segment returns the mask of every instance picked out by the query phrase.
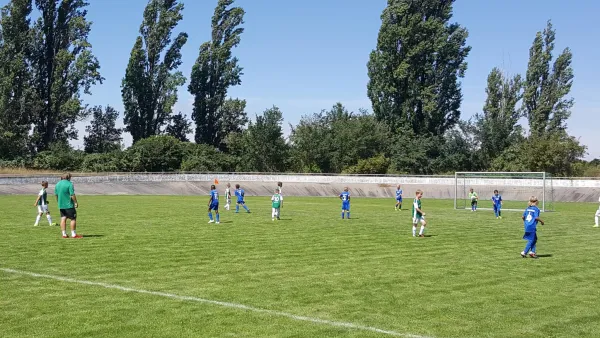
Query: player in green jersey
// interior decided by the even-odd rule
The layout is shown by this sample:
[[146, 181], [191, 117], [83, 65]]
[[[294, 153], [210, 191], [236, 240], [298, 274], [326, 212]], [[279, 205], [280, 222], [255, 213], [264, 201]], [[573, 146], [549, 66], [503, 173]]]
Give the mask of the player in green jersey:
[[61, 222], [60, 224], [63, 238], [69, 238], [66, 231], [66, 220], [70, 218], [71, 238], [84, 238], [76, 233], [76, 221], [77, 215], [76, 208], [78, 208], [78, 204], [70, 174], [67, 173], [62, 176], [60, 181], [55, 186], [55, 194], [61, 218]]
[[471, 202], [471, 206], [472, 212], [475, 212], [477, 210], [478, 194], [475, 192], [474, 192], [473, 188], [470, 188], [469, 193], [469, 198]]
[[412, 229], [413, 237], [416, 237], [416, 233], [417, 225], [421, 222], [421, 229], [420, 227], [419, 237], [424, 237], [424, 231], [427, 224], [425, 220], [425, 213], [423, 213], [422, 208], [421, 199], [423, 195], [423, 191], [419, 189], [416, 192], [416, 196], [413, 202], [412, 213], [412, 221], [413, 225]]
[[275, 221], [275, 219], [280, 220], [280, 210], [283, 204], [283, 197], [280, 193], [280, 189], [275, 189], [274, 194], [271, 199], [272, 203], [272, 220]]
[[53, 224], [49, 209], [48, 208], [48, 202], [46, 189], [48, 188], [48, 181], [42, 181], [41, 183], [42, 189], [38, 193], [36, 200], [34, 204], [37, 207], [38, 213], [34, 226], [38, 226], [41, 218], [45, 212], [49, 225], [52, 226]]

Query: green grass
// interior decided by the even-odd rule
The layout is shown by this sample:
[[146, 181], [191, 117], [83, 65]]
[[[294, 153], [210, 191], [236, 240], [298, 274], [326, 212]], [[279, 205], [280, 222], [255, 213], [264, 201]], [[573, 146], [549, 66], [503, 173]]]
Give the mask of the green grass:
[[[11, 269], [240, 304], [302, 316], [357, 324], [401, 333], [437, 337], [600, 337], [600, 230], [592, 228], [595, 204], [556, 204], [557, 212], [541, 214], [547, 223], [539, 231], [538, 260], [520, 258], [519, 253], [523, 248], [521, 212], [505, 212], [503, 220], [495, 220], [491, 212], [453, 211], [451, 201], [422, 200], [430, 225], [427, 238], [412, 238], [409, 211], [394, 212], [394, 199], [352, 199], [352, 220], [341, 221], [339, 213], [340, 203], [337, 199], [287, 197], [280, 222], [270, 220], [270, 202], [265, 198], [248, 198], [252, 214], [236, 214], [222, 210], [221, 225], [207, 224], [206, 197], [80, 196], [79, 232], [89, 238], [62, 240], [58, 227], [32, 227], [34, 219], [33, 197], [0, 196], [0, 268]], [[269, 314], [159, 296], [10, 273], [0, 270], [0, 329], [2, 337], [385, 337], [385, 334], [312, 323]], [[56, 205], [51, 205], [52, 214], [57, 217]]]

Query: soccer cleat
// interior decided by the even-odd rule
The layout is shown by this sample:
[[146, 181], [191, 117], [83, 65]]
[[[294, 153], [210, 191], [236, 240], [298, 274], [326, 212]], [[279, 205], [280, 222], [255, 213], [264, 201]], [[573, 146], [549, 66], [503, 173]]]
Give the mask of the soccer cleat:
[[36, 227], [40, 224], [35, 223], [37, 224], [32, 225], [35, 227]]
[[215, 222], [215, 224], [220, 224], [220, 222]]
[[537, 259], [538, 257], [536, 253], [531, 253], [528, 255], [532, 258]]
[[62, 238], [64, 239], [69, 238], [68, 235], [63, 235]]
[[214, 220], [209, 220], [208, 223], [211, 224], [209, 223], [214, 223]]
[[521, 252], [520, 254], [522, 258], [526, 258], [526, 256], [525, 252]]
[[595, 225], [592, 227], [597, 228], [599, 227], [599, 225]]
[[74, 239], [79, 239], [83, 238], [83, 236], [78, 234], [72, 237]]
[[422, 234], [419, 234], [419, 237], [426, 237]]

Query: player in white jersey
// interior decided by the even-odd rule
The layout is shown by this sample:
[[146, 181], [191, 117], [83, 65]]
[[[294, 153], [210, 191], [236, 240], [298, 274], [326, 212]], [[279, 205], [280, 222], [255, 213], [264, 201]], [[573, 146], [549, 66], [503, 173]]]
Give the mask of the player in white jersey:
[[53, 225], [52, 220], [50, 213], [48, 209], [48, 202], [46, 189], [48, 188], [48, 181], [41, 181], [42, 188], [38, 193], [35, 203], [34, 201], [34, 206], [36, 206], [38, 210], [38, 214], [34, 226], [38, 226], [42, 215], [45, 213], [49, 224], [51, 226]]
[[[599, 226], [600, 210], [600, 205], [599, 207], [595, 214], [595, 223], [594, 227], [598, 228], [600, 225]], [[600, 199], [599, 197], [599, 201], [600, 203]]]
[[226, 202], [225, 209], [228, 210], [230, 209], [231, 199], [230, 183], [227, 183], [225, 191], [225, 196]]

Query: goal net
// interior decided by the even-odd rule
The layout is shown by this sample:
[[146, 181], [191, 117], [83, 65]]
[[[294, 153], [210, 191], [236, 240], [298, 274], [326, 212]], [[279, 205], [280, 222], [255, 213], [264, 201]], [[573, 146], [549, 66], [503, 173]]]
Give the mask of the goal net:
[[477, 209], [492, 210], [493, 206], [491, 197], [497, 189], [503, 200], [502, 210], [507, 210], [520, 211], [524, 210], [531, 196], [536, 196], [539, 201], [538, 206], [542, 212], [554, 211], [554, 192], [551, 175], [544, 172], [455, 172], [454, 209], [471, 209], [471, 200], [469, 196], [470, 188], [478, 195]]

